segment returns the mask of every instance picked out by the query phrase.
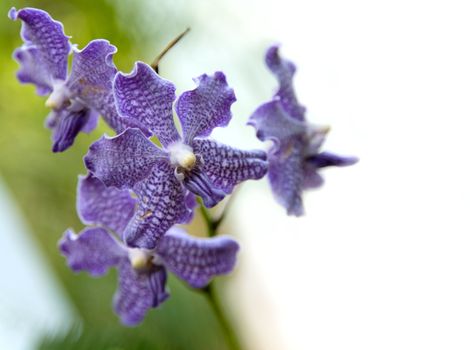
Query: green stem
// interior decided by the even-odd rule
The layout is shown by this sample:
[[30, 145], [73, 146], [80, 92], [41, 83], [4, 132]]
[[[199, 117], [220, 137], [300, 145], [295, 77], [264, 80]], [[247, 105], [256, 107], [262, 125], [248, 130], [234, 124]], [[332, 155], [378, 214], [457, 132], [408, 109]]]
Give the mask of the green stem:
[[215, 290], [214, 282], [211, 282], [208, 286], [201, 290], [205, 293], [205, 294], [218, 320], [224, 334], [225, 339], [227, 344], [231, 350], [241, 350], [242, 348], [238, 340], [238, 338], [231, 324], [223, 310], [220, 300]]
[[[213, 281], [204, 288], [199, 290], [206, 295], [206, 296], [222, 329], [227, 344], [231, 350], [241, 350], [242, 348], [232, 325], [224, 311], [221, 301], [217, 294]], [[227, 210], [224, 210], [223, 214], [217, 219], [213, 219], [209, 212], [200, 199], [198, 199], [202, 216], [206, 224], [209, 238], [217, 235], [217, 230], [225, 217]]]
[[216, 223], [216, 221], [212, 219], [212, 218], [208, 210], [204, 205], [201, 200], [198, 199], [202, 216], [206, 224], [208, 231], [208, 236], [210, 237], [214, 237], [217, 233], [217, 229], [220, 224], [221, 223]]
[[163, 50], [154, 60], [151, 64], [151, 67], [157, 72], [155, 73], [159, 73], [159, 64], [161, 60], [169, 50], [179, 42], [190, 30], [189, 26], [185, 31], [180, 34], [175, 38], [167, 44], [167, 45]]

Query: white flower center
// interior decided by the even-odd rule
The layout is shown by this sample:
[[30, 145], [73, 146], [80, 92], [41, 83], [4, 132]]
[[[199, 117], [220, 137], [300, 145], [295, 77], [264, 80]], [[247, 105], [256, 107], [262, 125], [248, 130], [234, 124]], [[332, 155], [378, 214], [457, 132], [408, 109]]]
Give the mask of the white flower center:
[[196, 162], [196, 157], [191, 147], [187, 145], [182, 142], [177, 142], [168, 146], [167, 150], [169, 151], [170, 156], [170, 160], [173, 165], [181, 167], [187, 170], [191, 170], [195, 166]]
[[61, 80], [58, 80], [53, 83], [53, 90], [51, 94], [49, 96], [45, 103], [45, 106], [49, 108], [56, 109], [61, 108], [65, 101], [69, 99], [69, 92], [66, 86], [65, 85], [65, 81]]
[[129, 248], [128, 251], [129, 260], [130, 260], [132, 266], [135, 270], [140, 271], [146, 270], [151, 267], [152, 261], [152, 255], [148, 252], [142, 249], [136, 248]]

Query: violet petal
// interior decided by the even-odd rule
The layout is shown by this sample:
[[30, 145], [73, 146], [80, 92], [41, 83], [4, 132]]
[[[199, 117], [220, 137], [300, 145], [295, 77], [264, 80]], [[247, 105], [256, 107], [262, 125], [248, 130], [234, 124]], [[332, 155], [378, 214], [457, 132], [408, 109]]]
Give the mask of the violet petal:
[[289, 117], [278, 99], [264, 104], [257, 108], [255, 112], [250, 117], [248, 124], [254, 126], [257, 131], [257, 137], [262, 141], [270, 140], [273, 141], [275, 146], [274, 151], [279, 147], [279, 143], [286, 139], [303, 137], [307, 127], [305, 123], [299, 121]]
[[56, 124], [53, 131], [53, 146], [52, 148], [53, 152], [62, 152], [69, 148], [73, 144], [76, 137], [80, 131], [89, 129], [89, 125], [95, 121], [92, 119], [97, 117], [90, 109], [84, 107], [81, 109], [76, 110], [72, 108], [65, 108], [55, 112], [57, 113], [56, 120]]
[[142, 322], [148, 310], [153, 307], [156, 307], [169, 297], [165, 289], [166, 277], [166, 272], [164, 268], [156, 268], [150, 272], [138, 272], [134, 270], [128, 260], [124, 260], [118, 265], [119, 273], [119, 288], [114, 297], [113, 302], [115, 312], [119, 315], [123, 324], [130, 326], [134, 326]]
[[203, 157], [203, 169], [211, 181], [217, 188], [222, 189], [226, 194], [231, 193], [234, 187], [241, 182], [250, 179], [261, 179], [266, 173], [268, 168], [268, 164], [266, 160], [266, 153], [263, 151], [244, 151], [232, 148], [226, 145], [221, 144], [213, 140], [205, 139], [195, 139], [193, 143], [193, 148], [194, 152]]
[[158, 240], [165, 234], [167, 230], [175, 224], [187, 221], [190, 210], [186, 205], [185, 199], [186, 191], [180, 182], [176, 178], [174, 174], [174, 168], [167, 162], [160, 162], [154, 166], [151, 174], [133, 187], [139, 199], [137, 211], [125, 231], [124, 235], [126, 243], [130, 246], [149, 249], [153, 249], [157, 244]]
[[90, 225], [101, 225], [114, 231], [122, 236], [124, 230], [134, 213], [136, 205], [136, 199], [132, 198], [129, 190], [121, 190], [111, 187], [107, 187], [98, 179], [91, 174], [85, 176], [79, 176], [79, 180], [77, 194], [77, 211], [83, 223]]
[[188, 207], [187, 217], [183, 219], [180, 223], [183, 224], [188, 224], [192, 221], [194, 217], [195, 209], [198, 205], [196, 198], [196, 196], [191, 192], [187, 190], [186, 193], [185, 198], [185, 202], [187, 209]]
[[47, 95], [52, 92], [52, 81], [49, 72], [44, 69], [41, 65], [40, 53], [38, 49], [34, 47], [20, 47], [13, 52], [13, 57], [19, 62], [21, 67], [17, 73], [17, 79], [22, 83], [33, 83], [36, 87], [36, 93], [41, 96]]
[[142, 62], [137, 62], [134, 67], [133, 71], [129, 74], [118, 73], [115, 78], [114, 83], [114, 90], [117, 108], [119, 112], [123, 117], [132, 118], [138, 121], [154, 133], [165, 147], [174, 142], [180, 139], [179, 135], [175, 127], [173, 119], [172, 105], [175, 99], [175, 87], [171, 82], [162, 78], [149, 66]]
[[303, 165], [302, 144], [301, 140], [291, 140], [290, 142], [280, 145], [278, 152], [275, 156], [271, 155], [269, 158], [268, 178], [275, 197], [278, 202], [287, 209], [288, 215], [293, 215], [298, 216], [303, 215], [303, 207], [301, 195], [303, 179]]
[[200, 166], [196, 166], [196, 167], [186, 174], [183, 180], [185, 187], [194, 194], [198, 196], [203, 200], [204, 204], [207, 208], [211, 208], [217, 204], [225, 197], [226, 193], [220, 189], [215, 186], [208, 177], [204, 170]]
[[70, 229], [65, 232], [62, 238], [59, 242], [59, 247], [62, 254], [66, 257], [69, 266], [74, 272], [83, 271], [87, 271], [94, 276], [99, 276], [105, 274], [109, 268], [118, 264], [122, 260], [127, 258], [127, 253], [125, 249], [117, 243], [117, 241], [109, 235], [105, 229], [101, 228], [85, 228], [78, 236]]
[[83, 50], [74, 49], [71, 74], [67, 80], [67, 87], [72, 94], [85, 104], [99, 112], [110, 127], [118, 133], [122, 132], [129, 127], [137, 127], [147, 134], [148, 132], [138, 121], [120, 117], [115, 106], [114, 95], [112, 89], [112, 83], [117, 71], [113, 61], [113, 55], [117, 52], [117, 48], [106, 40], [100, 39], [91, 41]]
[[193, 237], [180, 230], [173, 228], [162, 238], [157, 248], [157, 253], [162, 259], [166, 267], [177, 276], [185, 281], [191, 286], [195, 288], [201, 288], [208, 284], [213, 277], [217, 275], [226, 274], [232, 271], [236, 261], [236, 254], [239, 248], [237, 242], [228, 237], [220, 236], [212, 238], [199, 238]]
[[265, 58], [266, 64], [276, 77], [279, 84], [279, 88], [274, 97], [278, 97], [284, 109], [290, 117], [300, 121], [305, 121], [305, 107], [304, 107], [298, 103], [293, 86], [293, 79], [296, 69], [294, 64], [288, 60], [282, 59], [279, 55], [279, 46], [272, 46], [267, 50]]
[[225, 76], [222, 72], [216, 72], [212, 77], [205, 74], [193, 80], [198, 84], [196, 89], [185, 92], [180, 96], [176, 103], [175, 109], [182, 125], [184, 139], [186, 143], [190, 144], [195, 137], [205, 137], [209, 135], [215, 127], [222, 127], [228, 125], [232, 115], [230, 110], [231, 106], [236, 100], [233, 89], [228, 86]]
[[166, 158], [166, 154], [145, 137], [141, 130], [137, 129], [129, 129], [114, 137], [103, 137], [91, 145], [87, 154], [83, 159], [88, 170], [89, 170], [107, 186], [114, 186], [118, 188], [132, 188], [135, 184], [148, 176], [151, 172], [153, 167], [158, 161]]
[[18, 75], [19, 80], [24, 83], [32, 83], [36, 85], [38, 94], [43, 95], [52, 91], [52, 86], [55, 80], [65, 80], [67, 73], [67, 58], [71, 48], [68, 37], [64, 33], [63, 26], [60, 22], [53, 20], [47, 12], [33, 8], [25, 8], [18, 10], [11, 8], [9, 12], [9, 18], [14, 20], [20, 19], [22, 21], [21, 36], [24, 42], [23, 46], [15, 51], [14, 56], [21, 65]]
[[305, 161], [313, 166], [317, 168], [322, 168], [332, 166], [349, 166], [358, 162], [358, 158], [349, 156], [350, 157], [341, 156], [328, 152], [320, 152], [322, 153], [315, 154], [306, 158]]
[[80, 50], [74, 48], [71, 72], [66, 84], [69, 90], [76, 96], [77, 96], [89, 106], [94, 108], [99, 111], [103, 98], [112, 92], [112, 81], [117, 71], [112, 56], [117, 52], [117, 48], [109, 43], [107, 40], [99, 39], [90, 42], [84, 49]]

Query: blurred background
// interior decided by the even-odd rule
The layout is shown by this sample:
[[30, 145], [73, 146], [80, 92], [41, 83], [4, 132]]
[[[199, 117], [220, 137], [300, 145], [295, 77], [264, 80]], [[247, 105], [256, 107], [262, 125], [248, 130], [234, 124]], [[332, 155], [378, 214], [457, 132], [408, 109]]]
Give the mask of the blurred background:
[[[242, 247], [235, 273], [216, 282], [243, 344], [250, 349], [468, 349], [470, 321], [470, 226], [468, 213], [470, 194], [468, 156], [469, 142], [470, 90], [469, 2], [462, 1], [292, 1], [242, 0], [238, 1], [128, 0], [0, 1], [0, 25], [0, 243], [0, 349], [225, 349], [225, 344], [219, 327], [204, 297], [187, 289], [180, 281], [170, 277], [171, 298], [159, 309], [150, 311], [141, 327], [123, 328], [112, 311], [111, 300], [117, 284], [115, 271], [99, 279], [70, 272], [57, 249], [57, 241], [66, 228], [82, 229], [74, 208], [77, 175], [85, 172], [82, 159], [90, 143], [109, 131], [103, 123], [90, 135], [80, 134], [72, 148], [62, 154], [51, 154], [50, 132], [42, 127], [47, 111], [31, 85], [21, 85], [14, 79], [18, 64], [11, 59], [12, 50], [21, 44], [19, 33], [20, 23], [7, 20], [8, 8], [30, 6], [44, 9], [64, 24], [66, 33], [81, 49], [93, 38], [106, 38], [120, 49], [113, 60], [123, 72], [129, 72], [137, 59], [150, 63], [170, 40], [189, 26], [192, 31], [161, 61], [160, 74], [175, 83], [179, 93], [195, 87], [190, 78], [223, 69], [237, 96], [230, 128], [216, 130], [213, 137], [240, 148], [268, 147], [257, 141], [253, 128], [244, 126], [251, 111], [271, 96], [276, 83], [263, 64], [264, 51], [271, 43], [282, 43], [282, 54], [297, 63], [298, 71], [295, 81], [300, 101], [307, 106], [309, 121], [333, 126], [324, 148], [335, 152], [360, 156], [362, 162], [351, 168], [326, 170], [326, 186], [305, 196], [306, 217], [289, 219], [273, 200], [266, 181], [245, 183], [237, 193], [221, 232], [236, 236]], [[192, 234], [204, 235], [204, 223], [198, 217], [189, 229]]]

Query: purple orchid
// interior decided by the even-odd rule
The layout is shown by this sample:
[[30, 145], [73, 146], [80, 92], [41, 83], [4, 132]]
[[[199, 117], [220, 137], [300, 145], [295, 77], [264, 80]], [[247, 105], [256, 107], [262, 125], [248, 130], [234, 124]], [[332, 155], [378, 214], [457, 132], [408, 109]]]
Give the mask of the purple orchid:
[[139, 198], [139, 207], [133, 219], [126, 229], [124, 235], [127, 245], [151, 249], [155, 247], [159, 238], [172, 226], [185, 220], [190, 210], [186, 202], [187, 191], [201, 197], [206, 207], [212, 207], [230, 193], [237, 184], [248, 179], [259, 179], [267, 173], [266, 153], [262, 151], [241, 151], [206, 138], [216, 126], [226, 126], [231, 118], [230, 106], [235, 100], [234, 92], [227, 84], [224, 74], [217, 71], [213, 76], [203, 75], [196, 79], [197, 88], [183, 93], [176, 103], [175, 109], [182, 126], [183, 137], [180, 137], [173, 120], [172, 107], [175, 98], [175, 88], [171, 82], [163, 79], [144, 63], [138, 62], [132, 72], [127, 75], [118, 72], [114, 81], [114, 90], [118, 111], [122, 116], [135, 119], [144, 125], [156, 135], [164, 148], [157, 147], [138, 129], [128, 129], [118, 136], [111, 138], [104, 137], [93, 144], [84, 160], [87, 168], [107, 186], [133, 189]]
[[271, 140], [274, 144], [268, 153], [268, 159], [269, 163], [268, 176], [275, 197], [287, 210], [288, 215], [301, 216], [304, 212], [301, 195], [303, 190], [320, 187], [323, 183], [323, 177], [317, 172], [322, 168], [330, 166], [345, 166], [354, 164], [359, 160], [355, 157], [343, 157], [327, 152], [319, 151], [330, 128], [314, 126], [305, 120], [305, 108], [298, 103], [293, 87], [293, 77], [296, 69], [293, 63], [280, 57], [276, 45], [267, 50], [265, 60], [268, 67], [278, 80], [279, 88], [275, 94], [273, 100], [262, 105], [252, 114], [248, 123], [256, 128], [259, 140]]
[[[53, 20], [47, 12], [33, 8], [26, 8], [18, 10], [12, 8], [9, 12], [10, 19], [15, 20], [20, 19], [22, 23], [21, 35], [24, 42], [23, 46], [15, 50], [13, 56], [21, 65], [17, 75], [20, 82], [35, 84], [38, 95], [49, 95], [45, 105], [52, 110], [46, 121], [46, 126], [53, 130], [53, 152], [62, 152], [72, 145], [79, 131], [90, 132], [96, 127], [98, 113], [102, 115], [106, 122], [117, 132], [122, 132], [127, 126], [141, 127], [137, 122], [119, 117], [115, 107], [112, 91], [112, 81], [117, 71], [112, 61], [112, 57], [118, 50], [106, 40], [93, 40], [82, 50], [78, 50], [70, 44], [69, 37], [64, 34], [63, 26], [60, 22]], [[68, 56], [73, 50], [73, 60], [70, 75], [67, 76]]]
[[107, 187], [94, 176], [79, 177], [77, 207], [81, 220], [88, 226], [78, 236], [70, 229], [65, 232], [59, 243], [60, 250], [67, 260], [68, 264], [73, 271], [87, 271], [94, 276], [102, 276], [111, 267], [117, 267], [119, 274], [119, 289], [114, 298], [114, 308], [124, 324], [131, 326], [140, 323], [149, 309], [158, 306], [170, 296], [166, 290], [167, 269], [194, 288], [201, 288], [207, 285], [214, 276], [228, 273], [233, 269], [239, 245], [229, 237], [203, 238], [191, 237], [182, 230], [174, 227], [160, 240], [157, 248], [152, 250], [128, 247], [120, 241], [125, 227], [134, 214], [136, 203], [129, 190], [121, 190]]

